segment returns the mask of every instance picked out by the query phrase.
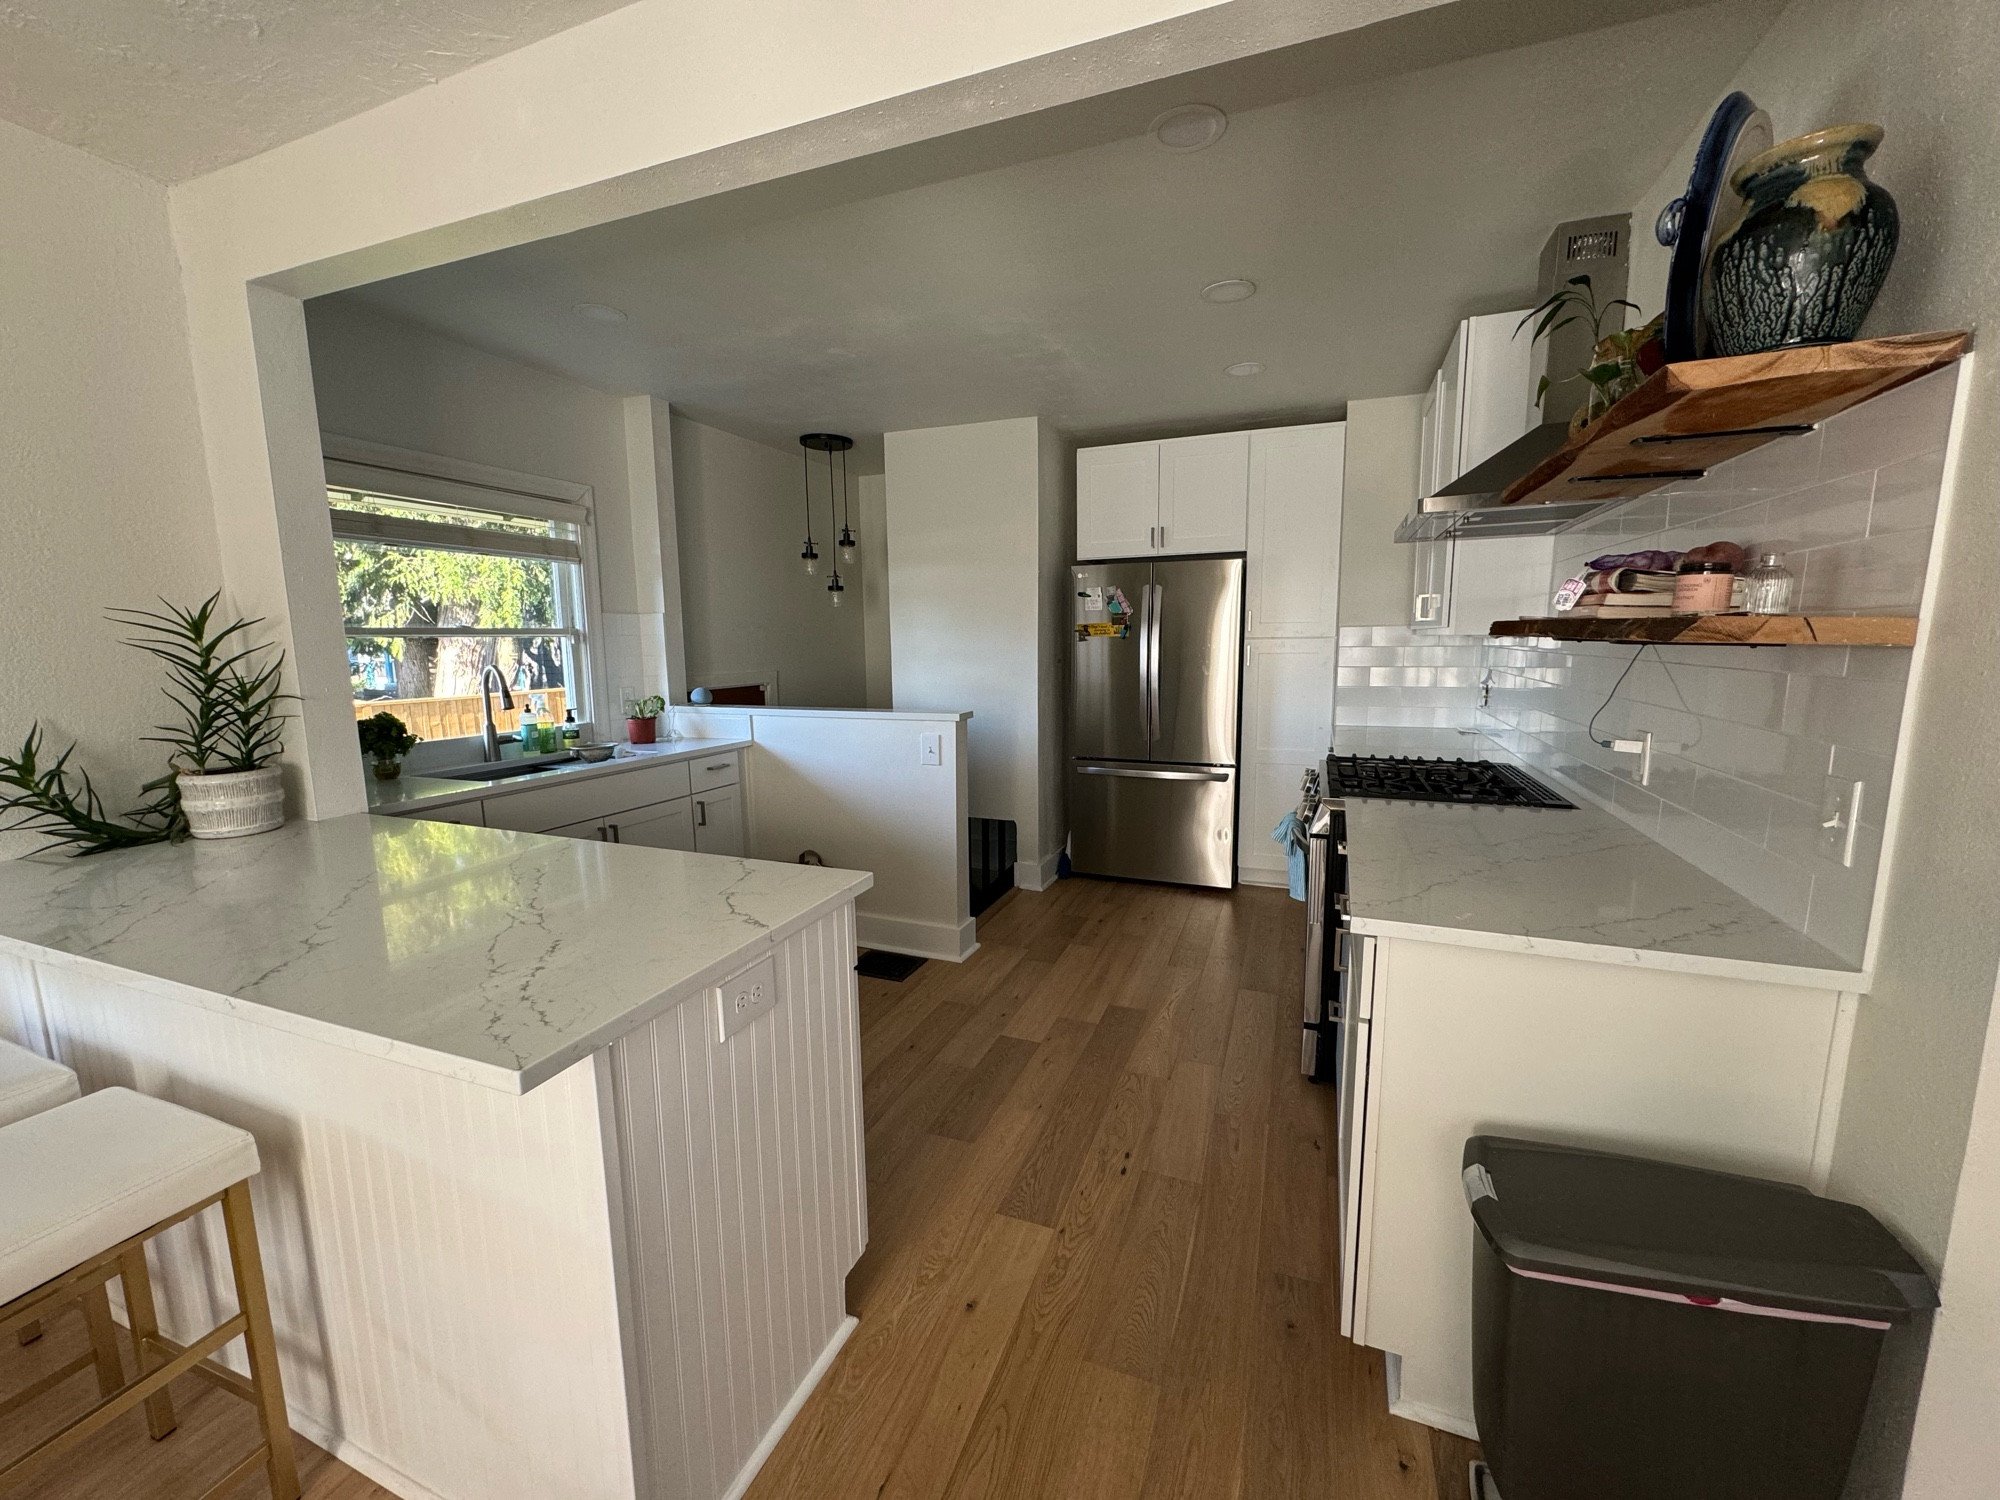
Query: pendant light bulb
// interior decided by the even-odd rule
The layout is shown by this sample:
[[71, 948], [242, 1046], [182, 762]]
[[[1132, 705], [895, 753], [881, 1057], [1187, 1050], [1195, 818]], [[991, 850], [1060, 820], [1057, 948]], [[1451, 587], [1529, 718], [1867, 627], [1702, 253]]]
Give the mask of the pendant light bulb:
[[838, 540], [838, 546], [841, 560], [851, 565], [855, 562], [857, 555], [858, 541], [849, 527], [843, 527]]
[[837, 608], [841, 606], [845, 590], [844, 585], [837, 570], [832, 575], [828, 586], [828, 590], [832, 607]]
[[810, 577], [818, 573], [819, 553], [809, 537], [800, 556], [803, 563], [805, 573]]

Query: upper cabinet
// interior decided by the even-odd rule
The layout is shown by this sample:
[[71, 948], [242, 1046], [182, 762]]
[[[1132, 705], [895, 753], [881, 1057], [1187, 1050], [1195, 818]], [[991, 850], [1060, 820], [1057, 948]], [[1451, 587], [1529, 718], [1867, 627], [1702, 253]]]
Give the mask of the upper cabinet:
[[1080, 449], [1077, 454], [1077, 552], [1079, 560], [1142, 556], [1154, 552], [1159, 515], [1160, 483], [1160, 443], [1146, 442]]
[[1337, 634], [1340, 522], [1345, 463], [1345, 426], [1344, 422], [1255, 431], [1250, 434], [1246, 592], [1247, 634], [1252, 637], [1332, 638]]
[[1244, 551], [1246, 547], [1250, 474], [1250, 433], [1230, 433], [1078, 450], [1077, 458], [1078, 508], [1077, 555], [1079, 560]]
[[1420, 460], [1420, 487], [1423, 495], [1434, 494], [1526, 433], [1536, 418], [1533, 403], [1533, 325], [1522, 326], [1525, 310], [1471, 318], [1460, 323], [1426, 399]]

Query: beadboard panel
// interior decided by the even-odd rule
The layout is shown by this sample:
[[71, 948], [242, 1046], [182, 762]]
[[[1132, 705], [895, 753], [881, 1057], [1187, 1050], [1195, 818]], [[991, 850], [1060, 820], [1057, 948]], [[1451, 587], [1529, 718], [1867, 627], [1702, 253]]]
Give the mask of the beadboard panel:
[[608, 1052], [625, 1244], [622, 1262], [637, 1384], [633, 1415], [646, 1453], [641, 1492], [661, 1500], [711, 1500], [740, 1494], [847, 1325], [843, 1283], [866, 1243], [854, 914], [850, 905], [791, 936], [777, 949], [778, 1001], [772, 1010], [726, 1041], [720, 1040], [713, 997], [681, 1005], [617, 1041]]
[[[412, 1500], [536, 1500], [551, 1495], [627, 1500], [635, 1494], [596, 1063], [587, 1059], [522, 1097], [510, 1096], [194, 1006], [181, 1005], [63, 967], [21, 964], [3, 973], [12, 1025], [34, 1007], [54, 1055], [75, 1069], [85, 1090], [120, 1084], [241, 1126], [257, 1137], [262, 1165], [253, 1194], [293, 1424], [349, 1463]], [[234, 1309], [220, 1217], [211, 1213], [157, 1241], [154, 1256], [163, 1325], [185, 1342]], [[22, 968], [37, 992], [24, 998]]]

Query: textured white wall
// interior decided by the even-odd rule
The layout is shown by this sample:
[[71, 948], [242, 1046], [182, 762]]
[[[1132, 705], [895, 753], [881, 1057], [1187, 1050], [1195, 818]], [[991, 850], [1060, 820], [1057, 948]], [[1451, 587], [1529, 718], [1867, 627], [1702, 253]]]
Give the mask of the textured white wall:
[[1050, 668], [1041, 642], [1045, 520], [1055, 525], [1061, 509], [1042, 500], [1044, 424], [1034, 417], [885, 434], [885, 474], [891, 556], [890, 606], [895, 702], [900, 710], [970, 710], [971, 816], [1015, 821], [1020, 866], [1036, 866], [1044, 855], [1044, 680]]
[[820, 572], [808, 577], [800, 561], [805, 515], [800, 449], [785, 452], [676, 415], [673, 419], [673, 462], [689, 682], [694, 685], [756, 681], [776, 671], [780, 703], [791, 706], [861, 708], [868, 702], [864, 639], [863, 559], [841, 567], [846, 593], [839, 609], [831, 606], [827, 586], [837, 554], [828, 520], [824, 470], [814, 473], [813, 535], [821, 557]]
[[856, 524], [860, 541], [867, 708], [886, 711], [894, 707], [889, 607], [889, 560], [885, 482], [882, 475], [867, 475], [856, 479]]
[[[116, 643], [120, 632], [102, 617], [107, 606], [152, 604], [159, 593], [192, 603], [223, 583], [164, 190], [130, 172], [10, 125], [0, 127], [0, 431], [0, 515], [8, 542], [1, 593], [0, 742], [12, 753], [36, 720], [56, 742], [79, 741], [78, 759], [118, 811], [164, 763], [163, 748], [140, 743], [166, 707], [153, 661]], [[38, 849], [39, 840], [0, 835], [0, 858]]]

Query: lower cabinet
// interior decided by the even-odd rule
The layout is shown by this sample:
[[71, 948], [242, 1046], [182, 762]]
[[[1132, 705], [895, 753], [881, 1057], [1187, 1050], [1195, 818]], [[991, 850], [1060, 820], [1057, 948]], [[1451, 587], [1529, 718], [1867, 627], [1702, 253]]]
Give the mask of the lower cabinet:
[[746, 851], [742, 802], [738, 785], [711, 787], [692, 796], [691, 847], [699, 852], [741, 857]]
[[[739, 755], [733, 751], [696, 763], [692, 776], [688, 762], [671, 762], [604, 777], [492, 795], [483, 803], [483, 820], [488, 826], [645, 847], [740, 856], [746, 851]], [[472, 803], [417, 816], [436, 821], [482, 821], [482, 804]]]

